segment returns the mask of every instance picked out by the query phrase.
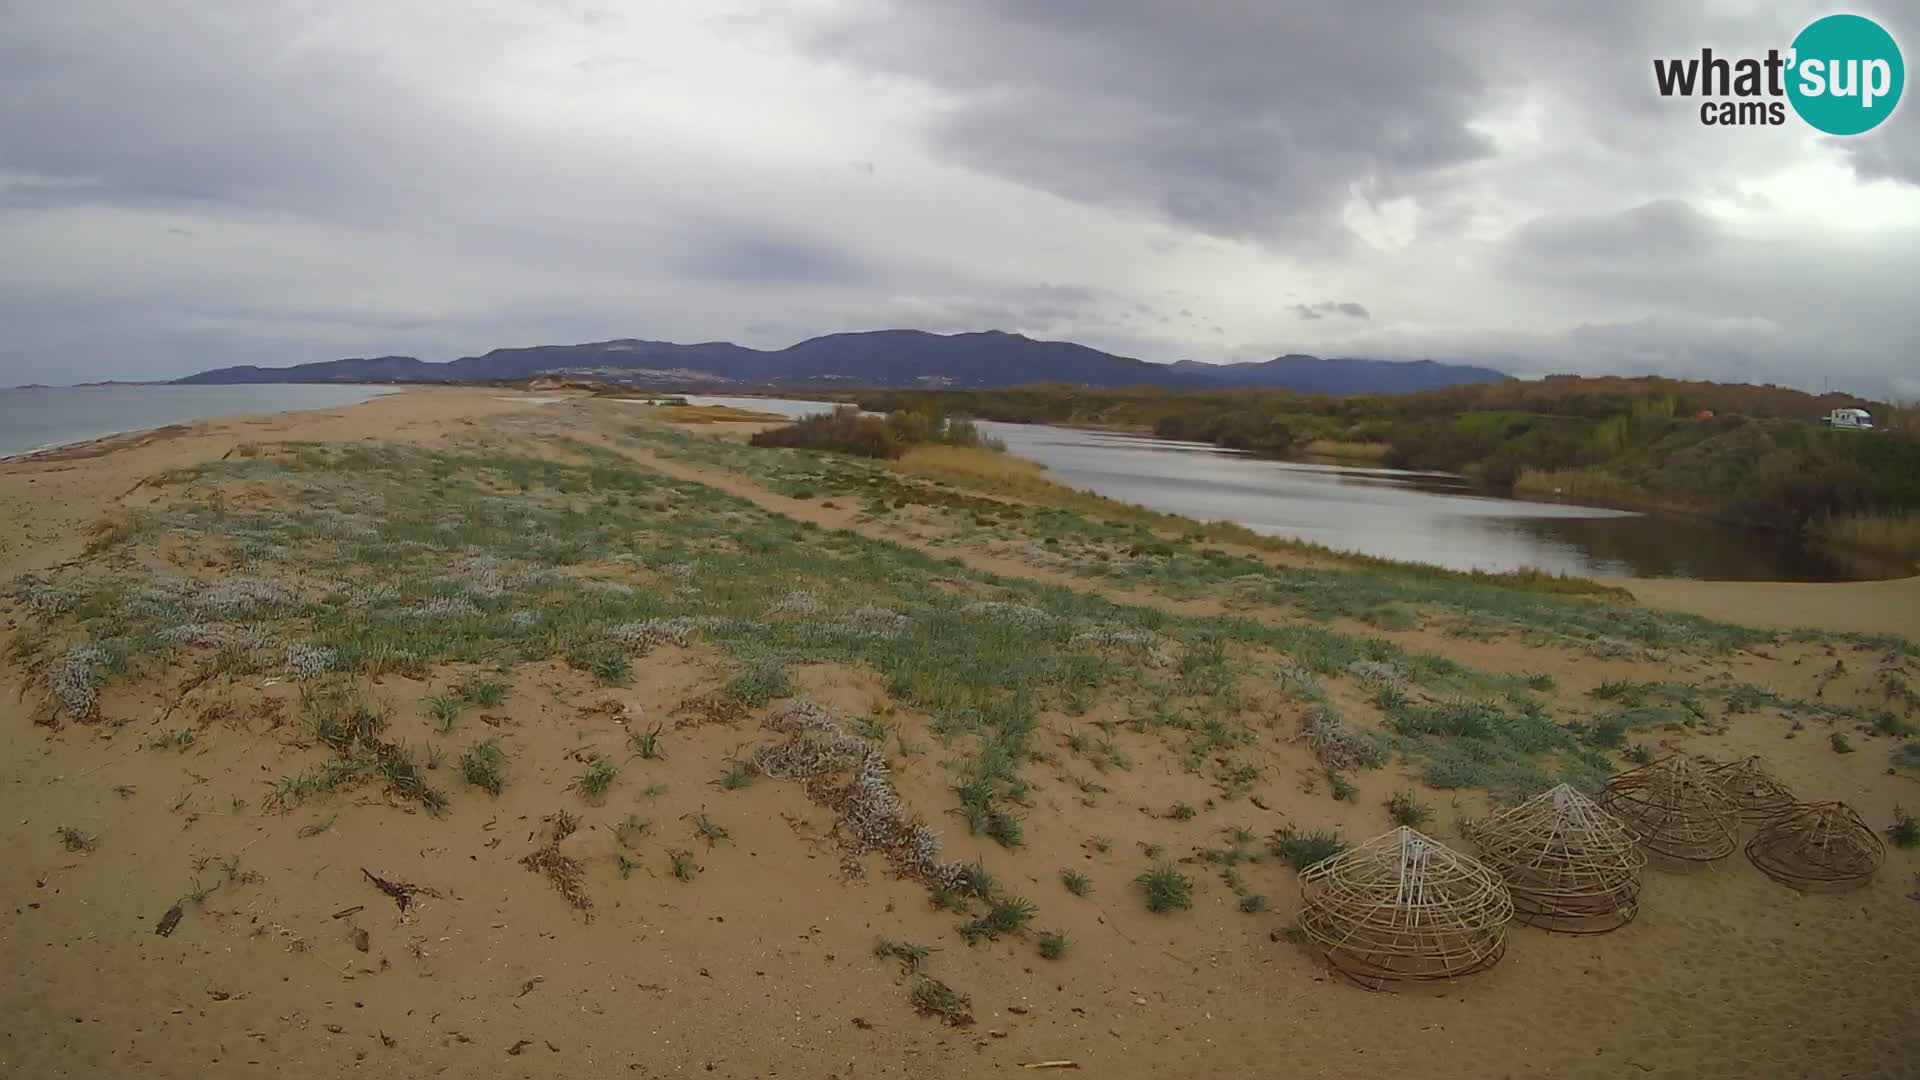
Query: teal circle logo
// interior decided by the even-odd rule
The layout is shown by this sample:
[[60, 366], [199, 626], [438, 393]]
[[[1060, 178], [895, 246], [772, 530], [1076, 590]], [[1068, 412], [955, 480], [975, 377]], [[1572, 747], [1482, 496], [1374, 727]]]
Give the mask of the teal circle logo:
[[1870, 19], [1850, 14], [1826, 16], [1806, 26], [1793, 41], [1787, 92], [1793, 108], [1812, 127], [1832, 135], [1856, 135], [1875, 128], [1894, 112], [1904, 87], [1904, 63], [1898, 46], [1890, 33]]

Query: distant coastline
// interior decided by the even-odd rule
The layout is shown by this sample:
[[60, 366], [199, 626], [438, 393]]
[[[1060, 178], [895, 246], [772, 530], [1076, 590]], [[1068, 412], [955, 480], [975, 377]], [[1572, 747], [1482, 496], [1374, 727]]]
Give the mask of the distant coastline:
[[114, 383], [61, 387], [34, 385], [0, 390], [0, 461], [15, 461], [49, 455], [97, 442], [216, 417], [327, 408], [357, 403], [401, 390], [393, 386], [268, 384], [249, 386], [176, 386], [160, 383]]

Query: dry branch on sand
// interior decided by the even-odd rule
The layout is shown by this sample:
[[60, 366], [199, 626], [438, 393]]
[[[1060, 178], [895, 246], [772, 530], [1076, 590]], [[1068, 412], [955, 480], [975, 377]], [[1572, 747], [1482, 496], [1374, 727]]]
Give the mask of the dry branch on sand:
[[1624, 925], [1636, 916], [1641, 871], [1645, 860], [1625, 826], [1578, 791], [1564, 783], [1466, 830], [1485, 862], [1505, 879], [1520, 920], [1529, 924], [1561, 932], [1604, 932]]
[[1767, 822], [1746, 845], [1746, 853], [1755, 866], [1775, 880], [1804, 891], [1841, 891], [1866, 884], [1885, 860], [1885, 847], [1879, 836], [1844, 802], [1801, 804]]
[[1400, 827], [1346, 852], [1313, 865], [1301, 874], [1303, 900], [1299, 927], [1335, 970], [1371, 990], [1399, 981], [1451, 978], [1490, 968], [1504, 953], [1505, 929], [1515, 910], [1506, 884], [1490, 868], [1410, 828]]
[[797, 701], [768, 719], [767, 728], [788, 735], [784, 741], [764, 743], [754, 748], [749, 759], [759, 771], [774, 779], [803, 781], [810, 798], [836, 812], [842, 828], [838, 831], [844, 848], [843, 867], [851, 877], [861, 874], [861, 858], [870, 851], [880, 851], [897, 873], [934, 889], [959, 889], [966, 873], [963, 864], [942, 861], [940, 835], [919, 820], [894, 789], [884, 757], [869, 741], [845, 732], [830, 712], [809, 701]]
[[1675, 755], [1611, 778], [1598, 803], [1631, 830], [1646, 850], [1673, 859], [1690, 862], [1714, 861], [1732, 853], [1737, 843], [1738, 806], [1696, 761], [1682, 755]]
[[575, 909], [585, 912], [591, 910], [592, 904], [584, 889], [583, 872], [578, 861], [560, 851], [558, 841], [552, 841], [521, 858], [521, 864], [531, 871], [543, 875], [553, 887]]
[[1323, 705], [1312, 708], [1302, 722], [1302, 730], [1316, 759], [1329, 769], [1341, 770], [1378, 768], [1384, 763], [1386, 754], [1379, 744], [1349, 729], [1331, 708]]

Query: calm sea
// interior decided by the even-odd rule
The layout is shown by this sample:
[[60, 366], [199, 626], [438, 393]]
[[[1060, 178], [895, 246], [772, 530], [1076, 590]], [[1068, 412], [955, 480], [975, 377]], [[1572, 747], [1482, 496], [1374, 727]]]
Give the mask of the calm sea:
[[107, 386], [0, 390], [0, 457], [126, 432], [218, 416], [321, 408], [354, 403], [395, 391], [390, 387], [347, 385], [271, 385], [231, 386]]

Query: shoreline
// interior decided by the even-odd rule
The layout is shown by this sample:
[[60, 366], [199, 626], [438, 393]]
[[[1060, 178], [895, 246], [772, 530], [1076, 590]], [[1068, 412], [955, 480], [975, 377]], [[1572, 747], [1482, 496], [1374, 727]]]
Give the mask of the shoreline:
[[[99, 453], [110, 452], [118, 447], [106, 445], [119, 440], [137, 441], [152, 434], [184, 432], [199, 423], [243, 417], [263, 417], [353, 406], [419, 389], [415, 386], [376, 384], [336, 384], [378, 391], [358, 400], [270, 410], [248, 409], [231, 412], [219, 412], [141, 427], [132, 427], [97, 433], [69, 440], [43, 444], [29, 449], [0, 453], [0, 465], [37, 460], [60, 460], [68, 456], [97, 456], [90, 453], [77, 453], [100, 447]], [[28, 386], [8, 388], [7, 392], [30, 392], [132, 387], [147, 389], [175, 387], [174, 383], [108, 383], [104, 384], [84, 384], [70, 387]], [[302, 386], [320, 384], [270, 384], [273, 385]], [[182, 387], [182, 389], [204, 389], [204, 387]], [[252, 386], [261, 384], [234, 384]]]

